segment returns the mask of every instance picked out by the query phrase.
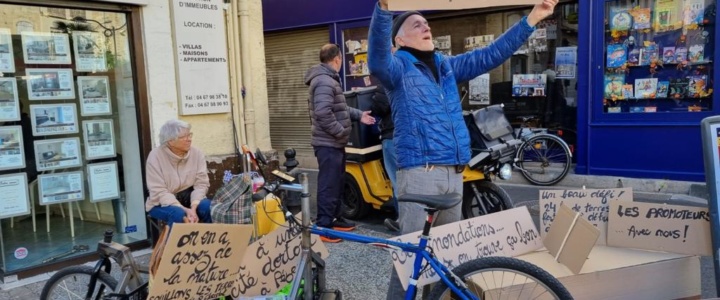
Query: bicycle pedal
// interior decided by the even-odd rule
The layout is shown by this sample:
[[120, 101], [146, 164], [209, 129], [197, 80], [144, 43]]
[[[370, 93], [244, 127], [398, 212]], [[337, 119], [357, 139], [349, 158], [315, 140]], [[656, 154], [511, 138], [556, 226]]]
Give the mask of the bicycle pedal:
[[321, 300], [340, 300], [342, 299], [341, 292], [340, 290], [326, 290], [322, 292], [319, 298]]

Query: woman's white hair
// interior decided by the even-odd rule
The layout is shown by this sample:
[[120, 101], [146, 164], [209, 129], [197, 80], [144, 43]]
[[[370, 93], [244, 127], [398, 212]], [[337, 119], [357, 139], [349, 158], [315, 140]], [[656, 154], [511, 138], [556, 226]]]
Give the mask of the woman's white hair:
[[160, 129], [159, 135], [160, 143], [165, 144], [170, 141], [174, 140], [180, 137], [180, 134], [184, 131], [190, 131], [192, 126], [188, 123], [184, 121], [175, 119], [171, 119], [166, 122]]

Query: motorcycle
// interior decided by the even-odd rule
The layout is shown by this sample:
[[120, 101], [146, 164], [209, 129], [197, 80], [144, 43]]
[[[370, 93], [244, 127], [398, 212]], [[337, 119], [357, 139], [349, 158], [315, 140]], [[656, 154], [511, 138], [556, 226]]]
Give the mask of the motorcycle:
[[[510, 197], [501, 187], [492, 182], [493, 178], [509, 179], [512, 174], [512, 164], [516, 150], [523, 141], [514, 138], [514, 130], [503, 114], [502, 105], [494, 105], [474, 111], [464, 113], [464, 118], [471, 135], [472, 158], [463, 172], [463, 193], [462, 212], [465, 219], [483, 215], [515, 207]], [[381, 144], [362, 149], [346, 147], [347, 158], [346, 163], [345, 183], [342, 201], [344, 217], [351, 219], [362, 219], [372, 210], [395, 210], [390, 201], [393, 194], [392, 186], [383, 165]]]

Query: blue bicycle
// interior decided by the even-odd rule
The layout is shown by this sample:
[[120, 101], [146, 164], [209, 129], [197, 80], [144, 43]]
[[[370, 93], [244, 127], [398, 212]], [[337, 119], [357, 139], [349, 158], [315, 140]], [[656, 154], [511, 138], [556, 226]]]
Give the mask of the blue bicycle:
[[[292, 283], [288, 299], [341, 299], [341, 292], [327, 290], [325, 284], [325, 263], [311, 248], [310, 238], [311, 234], [371, 245], [383, 248], [403, 251], [415, 254], [415, 260], [412, 275], [405, 299], [415, 299], [418, 288], [415, 284], [423, 272], [435, 271], [441, 279], [430, 291], [428, 299], [574, 299], [565, 287], [553, 276], [544, 270], [530, 263], [510, 257], [487, 257], [473, 260], [462, 264], [451, 271], [435, 256], [432, 248], [428, 246], [432, 221], [436, 212], [458, 205], [462, 200], [461, 194], [433, 196], [421, 195], [406, 195], [398, 200], [416, 203], [426, 206], [427, 218], [418, 244], [400, 242], [323, 228], [310, 223], [309, 194], [307, 174], [300, 174], [300, 183], [293, 183], [293, 177], [278, 171], [273, 172], [281, 181], [266, 184], [265, 189], [271, 192], [282, 190], [302, 193], [301, 200], [301, 212], [302, 218], [299, 223], [289, 211], [285, 215], [291, 227], [301, 232], [301, 254], [296, 273], [297, 277]], [[261, 163], [266, 164], [264, 157], [259, 153], [256, 157]]]

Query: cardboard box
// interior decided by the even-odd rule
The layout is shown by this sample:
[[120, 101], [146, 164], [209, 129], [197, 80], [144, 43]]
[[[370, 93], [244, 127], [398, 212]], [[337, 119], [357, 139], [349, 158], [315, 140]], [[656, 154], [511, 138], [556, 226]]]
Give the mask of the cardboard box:
[[686, 255], [601, 246], [595, 246], [588, 257], [579, 274], [574, 274], [565, 266], [555, 261], [553, 256], [546, 251], [539, 251], [515, 257], [534, 264], [552, 274], [567, 288], [574, 298], [583, 300], [600, 299], [700, 299], [701, 292], [700, 263], [699, 257]]

